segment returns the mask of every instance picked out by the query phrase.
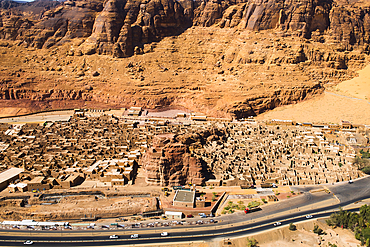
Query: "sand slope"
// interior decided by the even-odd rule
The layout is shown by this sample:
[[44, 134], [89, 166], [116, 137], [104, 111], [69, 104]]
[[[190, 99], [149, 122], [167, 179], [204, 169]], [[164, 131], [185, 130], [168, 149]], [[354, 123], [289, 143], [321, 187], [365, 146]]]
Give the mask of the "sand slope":
[[359, 124], [370, 124], [370, 98], [370, 65], [369, 65], [359, 72], [359, 76], [350, 80], [339, 83], [338, 85], [325, 91], [324, 94], [306, 101], [304, 101], [294, 105], [279, 107], [273, 110], [258, 116], [257, 119], [279, 119], [294, 120], [300, 122], [331, 123], [338, 123], [342, 120], [347, 120]]

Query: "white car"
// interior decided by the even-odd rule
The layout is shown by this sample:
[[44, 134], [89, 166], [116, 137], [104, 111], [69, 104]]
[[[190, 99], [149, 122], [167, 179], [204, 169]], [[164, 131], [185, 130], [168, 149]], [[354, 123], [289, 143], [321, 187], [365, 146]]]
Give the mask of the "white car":
[[281, 225], [281, 222], [278, 222], [274, 223], [274, 226], [278, 226]]
[[306, 218], [309, 219], [313, 217], [312, 215], [306, 215]]
[[169, 235], [168, 232], [163, 232], [162, 231], [161, 236], [164, 237]]
[[131, 235], [131, 238], [139, 238], [139, 235], [138, 234], [135, 234]]
[[108, 238], [113, 239], [118, 239], [120, 237], [117, 235], [112, 235]]
[[24, 245], [32, 245], [33, 243], [33, 241], [29, 240], [28, 240], [24, 242]]

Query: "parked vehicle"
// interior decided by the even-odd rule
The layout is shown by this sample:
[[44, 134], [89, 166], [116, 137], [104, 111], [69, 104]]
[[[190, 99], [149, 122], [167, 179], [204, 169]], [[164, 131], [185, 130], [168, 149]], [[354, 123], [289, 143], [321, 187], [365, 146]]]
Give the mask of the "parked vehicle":
[[246, 215], [247, 214], [253, 212], [263, 210], [259, 207], [246, 207], [244, 211]]
[[188, 218], [193, 218], [194, 216], [190, 214], [190, 215], [185, 216]]

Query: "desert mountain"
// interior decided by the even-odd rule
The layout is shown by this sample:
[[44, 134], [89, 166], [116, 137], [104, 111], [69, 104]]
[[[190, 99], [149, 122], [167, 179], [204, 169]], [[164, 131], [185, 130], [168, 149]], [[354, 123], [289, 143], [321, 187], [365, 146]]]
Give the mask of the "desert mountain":
[[137, 105], [151, 108], [167, 106], [182, 107], [216, 116], [243, 117], [259, 114], [280, 105], [291, 104], [323, 92], [326, 87], [354, 76], [356, 71], [367, 63], [369, 51], [370, 27], [370, 2], [366, 1], [259, 0], [244, 1], [220, 0], [203, 1], [181, 0], [112, 0], [102, 1], [96, 0], [56, 2], [52, 1], [37, 1], [29, 3], [19, 3], [8, 1], [0, 1], [0, 36], [1, 40], [0, 55], [0, 96], [2, 105], [33, 109], [57, 108], [94, 105], [125, 106]]

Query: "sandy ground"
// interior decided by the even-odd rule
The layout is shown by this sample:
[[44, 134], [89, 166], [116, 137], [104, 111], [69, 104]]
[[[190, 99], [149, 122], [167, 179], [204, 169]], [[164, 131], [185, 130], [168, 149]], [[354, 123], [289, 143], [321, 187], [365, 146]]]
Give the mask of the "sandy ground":
[[336, 92], [339, 94], [350, 96], [368, 101], [369, 101], [370, 97], [370, 87], [369, 83], [370, 77], [370, 65], [369, 65], [360, 71], [358, 71], [359, 76], [347, 81], [345, 81], [339, 84], [335, 87]]
[[[266, 231], [256, 235], [228, 240], [233, 244], [230, 246], [246, 246], [247, 237], [257, 239], [259, 247], [293, 247], [300, 246], [304, 247], [321, 246], [328, 246], [329, 242], [335, 244], [339, 247], [356, 247], [360, 245], [360, 241], [356, 240], [353, 233], [349, 230], [337, 228], [333, 229], [325, 224], [325, 220], [321, 219], [319, 220], [315, 219], [307, 222], [296, 224], [298, 230], [294, 231], [290, 231], [287, 225], [271, 231]], [[311, 232], [316, 224], [328, 234], [319, 236]], [[219, 246], [227, 246], [222, 241]]]
[[[42, 113], [34, 114], [25, 116], [13, 117], [6, 118], [0, 119], [0, 123], [16, 124], [29, 123], [42, 123], [46, 121], [66, 121], [72, 116], [74, 111], [70, 110], [65, 110], [63, 111], [58, 111]], [[0, 116], [2, 116], [4, 110], [9, 109], [7, 108], [0, 108]]]
[[255, 118], [260, 120], [277, 119], [294, 120], [300, 122], [331, 123], [340, 123], [341, 120], [347, 120], [353, 123], [360, 124], [370, 124], [370, 114], [367, 113], [370, 111], [370, 84], [368, 83], [370, 78], [370, 64], [362, 70], [358, 72], [359, 76], [350, 80], [339, 83], [338, 85], [330, 89], [327, 89], [324, 94], [309, 100], [293, 105], [279, 107], [273, 110], [258, 116]]
[[[296, 224], [298, 230], [294, 231], [290, 231], [287, 225], [276, 229], [263, 232], [259, 234], [229, 239], [221, 236], [209, 242], [190, 242], [185, 244], [171, 243], [166, 243], [166, 245], [149, 245], [152, 246], [177, 246], [181, 247], [185, 246], [202, 247], [222, 247], [229, 246], [238, 247], [247, 246], [247, 238], [253, 238], [257, 240], [259, 247], [308, 247], [329, 246], [329, 243], [335, 244], [339, 247], [355, 247], [360, 246], [360, 241], [356, 240], [352, 232], [348, 230], [339, 228], [333, 229], [325, 224], [324, 220], [317, 220], [316, 219], [304, 223]], [[311, 232], [316, 224], [328, 234], [319, 236]], [[147, 245], [137, 245], [140, 246], [149, 246]]]

